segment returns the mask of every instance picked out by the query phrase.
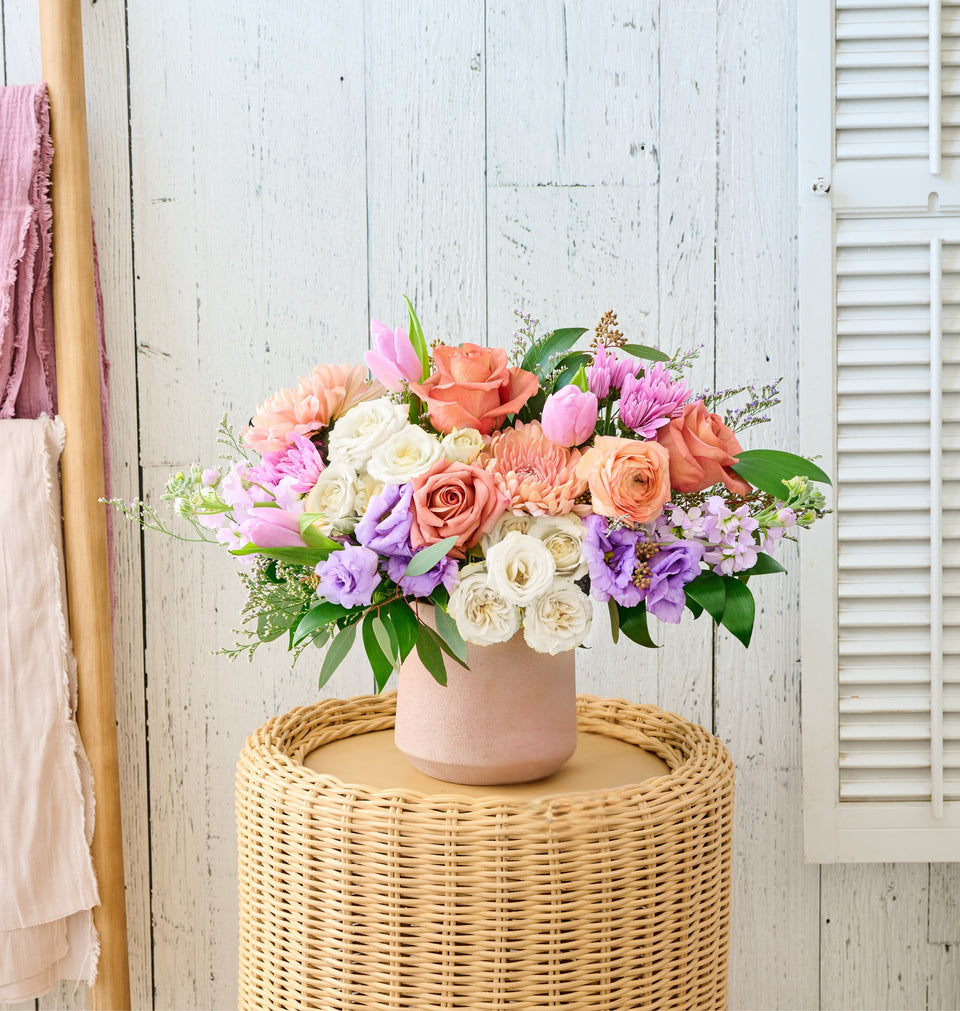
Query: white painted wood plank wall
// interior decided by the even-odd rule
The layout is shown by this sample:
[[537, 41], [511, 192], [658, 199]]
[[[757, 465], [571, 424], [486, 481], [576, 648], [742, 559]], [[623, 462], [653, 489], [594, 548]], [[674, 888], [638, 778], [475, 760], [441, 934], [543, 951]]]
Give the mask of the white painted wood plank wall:
[[[807, 453], [796, 411], [796, 0], [693, 0], [495, 3], [385, 0], [243, 0], [230, 4], [84, 0], [93, 184], [113, 372], [113, 456], [118, 494], [156, 497], [169, 470], [217, 457], [213, 432], [222, 413], [239, 425], [264, 396], [321, 360], [357, 359], [366, 345], [368, 317], [401, 322], [401, 294], [410, 293], [431, 336], [508, 345], [519, 305], [548, 325], [591, 324], [612, 305], [628, 333], [668, 347], [706, 345], [696, 381], [708, 386], [785, 375], [784, 406], [766, 436]], [[801, 854], [798, 587], [795, 573], [764, 588], [762, 624], [751, 652], [698, 624], [665, 630], [658, 654], [612, 648], [598, 629], [580, 681], [582, 690], [659, 702], [713, 728], [729, 743], [739, 770], [730, 1004], [735, 1008], [960, 1008], [960, 865], [804, 866]], [[210, 652], [229, 642], [240, 598], [230, 562], [220, 554], [149, 537], [118, 528], [118, 690], [133, 996], [138, 1008], [235, 1007], [236, 937], [232, 771], [243, 737], [268, 716], [312, 699], [316, 665], [308, 660], [292, 673], [279, 650], [235, 666]], [[6, 82], [35, 81], [40, 70], [33, 0], [2, 0]], [[337, 695], [368, 691], [371, 681], [358, 655], [331, 687]], [[37, 1007], [83, 1008], [86, 999], [64, 986]]]

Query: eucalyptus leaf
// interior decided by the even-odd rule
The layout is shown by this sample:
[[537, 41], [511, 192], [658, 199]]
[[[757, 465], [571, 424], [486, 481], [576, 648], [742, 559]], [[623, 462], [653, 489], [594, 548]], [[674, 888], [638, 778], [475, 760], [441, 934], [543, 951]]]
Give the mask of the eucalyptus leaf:
[[453, 535], [420, 550], [413, 556], [403, 573], [404, 577], [410, 577], [423, 575], [435, 566], [449, 551], [455, 545], [458, 538]]
[[752, 593], [746, 584], [733, 577], [725, 576], [723, 580], [725, 584], [726, 597], [722, 623], [745, 647], [749, 646], [755, 619], [755, 601]]
[[347, 656], [355, 640], [357, 625], [352, 624], [340, 631], [331, 643], [324, 658], [320, 674], [318, 688], [322, 689], [339, 666]]
[[824, 471], [811, 461], [797, 455], [782, 451], [761, 449], [738, 452], [738, 462], [730, 468], [751, 484], [778, 499], [783, 499], [785, 494], [783, 482], [798, 476], [803, 476], [822, 483], [831, 484], [830, 478]]
[[467, 663], [461, 659], [436, 631], [428, 625], [422, 623], [421, 628], [421, 635], [418, 644], [425, 636], [432, 639], [436, 644], [449, 658], [453, 660], [462, 668], [469, 670]]
[[398, 658], [399, 647], [396, 634], [378, 613], [374, 613], [372, 624], [374, 633], [381, 648], [395, 669], [398, 665]]
[[612, 598], [608, 600], [608, 609], [610, 621], [612, 641], [615, 645], [619, 642], [620, 630], [620, 624], [619, 605]]
[[671, 360], [670, 356], [656, 348], [643, 345], [633, 344], [627, 343], [618, 348], [631, 356], [656, 362], [667, 362]]
[[442, 607], [436, 606], [434, 615], [437, 631], [446, 644], [459, 660], [463, 663], [467, 663], [467, 645], [460, 632], [455, 620]]
[[421, 633], [417, 641], [416, 648], [418, 656], [426, 668], [439, 684], [446, 686], [447, 682], [447, 676], [443, 656], [436, 636], [428, 626], [421, 626]]
[[430, 370], [429, 353], [422, 327], [411, 302], [405, 294], [404, 298], [408, 306], [409, 314], [409, 338], [421, 364], [421, 382], [427, 378]]
[[372, 611], [367, 613], [362, 623], [362, 640], [367, 658], [374, 676], [375, 683], [378, 693], [382, 691], [394, 670], [394, 665], [384, 650], [374, 630], [374, 615]]
[[724, 579], [712, 571], [704, 571], [684, 587], [685, 595], [688, 601], [692, 600], [703, 609], [707, 611], [716, 623], [720, 623], [723, 617], [726, 595]]

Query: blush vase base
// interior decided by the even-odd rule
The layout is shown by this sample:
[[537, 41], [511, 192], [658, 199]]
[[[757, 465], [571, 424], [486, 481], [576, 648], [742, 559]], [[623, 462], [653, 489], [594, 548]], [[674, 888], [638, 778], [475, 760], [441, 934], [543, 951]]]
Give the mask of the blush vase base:
[[415, 768], [427, 775], [446, 782], [475, 785], [499, 785], [533, 781], [555, 773], [573, 754], [576, 747], [577, 710], [574, 650], [553, 656], [532, 651], [519, 633], [510, 642], [488, 646], [468, 645], [468, 671], [448, 659], [446, 687], [437, 683], [413, 652], [400, 669], [395, 735], [396, 746]]

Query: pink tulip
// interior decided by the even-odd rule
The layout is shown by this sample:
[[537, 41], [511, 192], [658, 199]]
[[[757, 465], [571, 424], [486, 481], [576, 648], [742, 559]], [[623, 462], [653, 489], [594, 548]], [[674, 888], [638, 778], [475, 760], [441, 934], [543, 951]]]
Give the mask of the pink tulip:
[[305, 543], [300, 534], [300, 513], [274, 508], [259, 508], [251, 511], [255, 514], [240, 524], [240, 530], [250, 542], [262, 548], [272, 548], [292, 546], [303, 547]]
[[365, 353], [365, 361], [372, 374], [388, 389], [393, 392], [401, 392], [403, 380], [410, 382], [419, 382], [422, 375], [422, 365], [405, 328], [400, 327], [394, 332], [378, 321], [372, 320], [371, 325], [372, 349]]
[[595, 393], [582, 391], [574, 385], [568, 385], [547, 398], [543, 408], [541, 426], [544, 434], [549, 441], [559, 446], [568, 447], [579, 446], [589, 438], [595, 430], [598, 416], [598, 400]]

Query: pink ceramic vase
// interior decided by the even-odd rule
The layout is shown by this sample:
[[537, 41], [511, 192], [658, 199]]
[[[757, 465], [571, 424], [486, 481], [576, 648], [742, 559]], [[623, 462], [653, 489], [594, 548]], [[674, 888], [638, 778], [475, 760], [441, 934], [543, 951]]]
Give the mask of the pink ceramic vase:
[[560, 768], [576, 749], [576, 705], [575, 656], [572, 650], [554, 656], [534, 651], [525, 642], [521, 631], [510, 642], [488, 646], [468, 645], [468, 671], [447, 658], [447, 686], [438, 685], [413, 651], [400, 669], [395, 736], [397, 747], [417, 769], [432, 777], [452, 783], [490, 785], [525, 782], [545, 777]]

